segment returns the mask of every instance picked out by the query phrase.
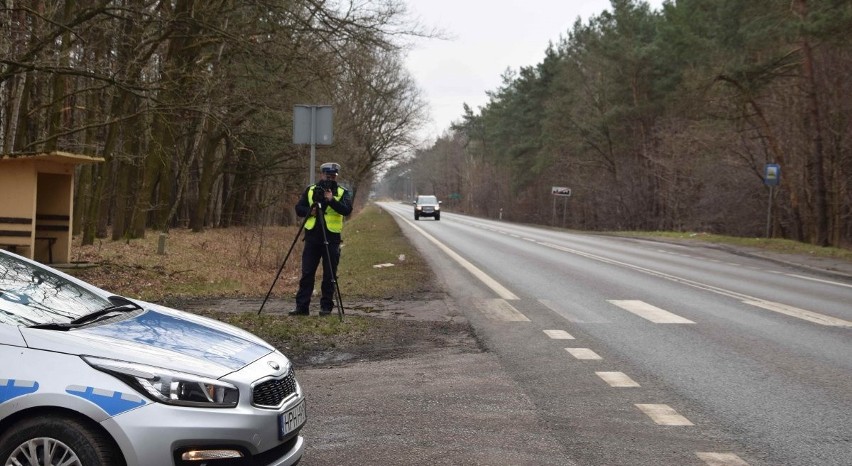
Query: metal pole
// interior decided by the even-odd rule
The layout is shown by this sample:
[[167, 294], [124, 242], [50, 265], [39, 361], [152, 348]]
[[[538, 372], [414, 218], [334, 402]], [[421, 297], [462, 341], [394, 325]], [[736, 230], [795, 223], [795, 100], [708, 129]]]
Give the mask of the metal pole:
[[310, 176], [309, 174], [310, 185], [315, 184], [315, 161], [316, 157], [315, 153], [316, 137], [316, 120], [317, 106], [311, 106], [311, 116], [310, 139]]
[[552, 196], [552, 213], [551, 224], [555, 226], [556, 222], [555, 220], [556, 216], [556, 196]]
[[766, 232], [766, 238], [769, 239], [771, 238], [771, 223], [772, 215], [773, 193], [774, 188], [771, 184], [769, 187], [769, 196], [767, 213]]

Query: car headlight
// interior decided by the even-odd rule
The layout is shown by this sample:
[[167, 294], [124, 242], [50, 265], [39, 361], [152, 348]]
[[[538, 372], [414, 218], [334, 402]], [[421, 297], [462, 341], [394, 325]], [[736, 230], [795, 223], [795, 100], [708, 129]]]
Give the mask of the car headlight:
[[437, 204], [434, 208], [435, 211], [440, 210], [440, 206], [438, 205]]
[[155, 401], [173, 405], [210, 408], [231, 408], [236, 406], [239, 398], [239, 390], [232, 384], [209, 378], [147, 365], [88, 356], [82, 358], [95, 369], [108, 373], [122, 380], [147, 397]]

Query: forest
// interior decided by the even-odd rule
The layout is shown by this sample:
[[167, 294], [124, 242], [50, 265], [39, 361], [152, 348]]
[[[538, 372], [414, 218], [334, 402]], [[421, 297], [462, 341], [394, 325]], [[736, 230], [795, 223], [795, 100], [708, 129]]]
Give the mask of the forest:
[[[638, 0], [611, 0], [611, 8], [583, 23], [578, 21], [555, 43], [543, 44], [546, 53], [542, 63], [505, 72], [501, 88], [488, 91], [489, 103], [475, 110], [466, 105], [456, 123], [430, 147], [417, 149], [415, 156], [389, 170], [379, 191], [402, 199], [414, 193], [439, 195], [447, 209], [486, 217], [588, 230], [694, 231], [741, 236], [786, 238], [822, 246], [852, 246], [852, 78], [852, 3], [847, 0], [681, 0], [665, 2], [659, 11]], [[766, 169], [771, 163], [781, 170], [777, 185], [767, 184]], [[570, 196], [553, 196], [554, 187], [570, 188]]]
[[320, 0], [7, 0], [0, 4], [0, 155], [18, 157], [58, 151], [104, 158], [104, 162], [78, 168], [74, 204], [74, 235], [82, 235], [82, 244], [92, 244], [95, 238], [127, 239], [144, 237], [146, 230], [192, 229], [294, 223], [293, 205], [309, 182], [310, 145], [292, 143], [296, 105], [330, 105], [334, 113], [333, 144], [315, 147], [317, 158], [336, 161], [344, 167], [341, 175], [358, 200], [363, 187], [369, 187], [380, 169], [412, 151], [414, 131], [424, 122], [426, 105], [403, 63], [407, 38], [429, 38], [435, 33], [409, 19], [404, 3], [395, 0], [356, 2]]
[[[852, 3], [848, 0], [669, 0], [658, 10], [639, 0], [611, 0], [610, 8], [584, 22], [567, 18], [565, 34], [546, 45], [543, 62], [507, 71], [483, 108], [460, 107], [458, 121], [436, 140], [423, 145], [415, 136], [428, 117], [428, 105], [403, 63], [412, 38], [441, 38], [441, 33], [412, 19], [403, 0], [5, 0], [0, 9], [0, 154], [6, 158], [61, 151], [103, 158], [105, 162], [78, 167], [74, 204], [74, 234], [90, 245], [96, 238], [127, 239], [143, 237], [148, 230], [225, 228], [230, 226], [291, 225], [297, 222], [292, 206], [309, 181], [309, 146], [293, 143], [293, 114], [296, 105], [331, 105], [334, 110], [334, 143], [316, 148], [317, 158], [342, 164], [341, 181], [354, 193], [356, 206], [363, 206], [371, 192], [403, 199], [415, 193], [438, 195], [447, 210], [494, 218], [588, 230], [669, 230], [786, 238], [823, 246], [852, 246], [852, 40]], [[780, 183], [768, 187], [764, 172], [770, 163], [780, 167]], [[569, 187], [571, 196], [553, 196], [553, 187]]]

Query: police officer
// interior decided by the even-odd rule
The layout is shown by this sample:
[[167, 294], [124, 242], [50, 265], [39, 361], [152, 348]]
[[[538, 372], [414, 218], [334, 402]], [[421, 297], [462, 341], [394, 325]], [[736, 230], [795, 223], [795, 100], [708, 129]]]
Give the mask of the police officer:
[[337, 184], [336, 180], [339, 173], [340, 165], [336, 163], [324, 163], [319, 167], [323, 178], [315, 184], [306, 188], [295, 206], [295, 211], [299, 217], [309, 216], [304, 225], [304, 248], [302, 256], [301, 277], [296, 298], [296, 307], [288, 315], [309, 315], [309, 306], [314, 287], [315, 277], [318, 265], [322, 262], [323, 274], [321, 286], [320, 315], [329, 315], [334, 307], [334, 280], [340, 256], [341, 235], [344, 219], [352, 210], [352, 202], [350, 192]]

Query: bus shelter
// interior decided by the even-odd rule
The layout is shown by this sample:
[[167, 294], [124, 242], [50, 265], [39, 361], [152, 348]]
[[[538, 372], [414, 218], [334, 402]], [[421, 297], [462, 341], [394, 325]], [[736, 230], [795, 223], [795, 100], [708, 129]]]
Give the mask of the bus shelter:
[[55, 151], [47, 153], [34, 153], [7, 155], [0, 155], [0, 247], [43, 263], [70, 263], [74, 180], [76, 165], [103, 162], [102, 158]]

